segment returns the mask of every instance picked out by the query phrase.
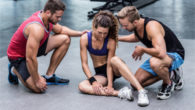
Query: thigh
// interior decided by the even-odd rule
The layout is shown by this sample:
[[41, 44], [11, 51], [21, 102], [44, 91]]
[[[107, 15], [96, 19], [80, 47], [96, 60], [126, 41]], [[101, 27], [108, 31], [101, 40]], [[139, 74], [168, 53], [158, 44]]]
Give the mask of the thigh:
[[160, 59], [156, 57], [154, 57], [150, 58], [150, 65], [152, 68], [156, 68], [161, 69], [165, 67], [169, 67], [167, 68], [171, 67], [171, 65], [173, 60], [167, 53], [164, 58]]
[[117, 60], [118, 64], [112, 65], [113, 75], [114, 73], [114, 78], [116, 79], [122, 76], [121, 75], [121, 74], [119, 70], [119, 67], [115, 65], [122, 65], [123, 64], [128, 67], [125, 62], [125, 61], [121, 59], [121, 58], [116, 56], [115, 59], [116, 62]]
[[177, 53], [168, 53], [168, 54], [173, 60], [170, 68], [169, 69], [170, 71], [174, 70], [178, 68], [182, 65], [184, 61], [182, 57]]
[[103, 84], [101, 85], [106, 86], [107, 82], [107, 78], [104, 76], [98, 75], [96, 75], [94, 76], [98, 83]]
[[47, 53], [54, 49], [59, 47], [64, 43], [66, 42], [64, 41], [68, 41], [68, 43], [70, 39], [69, 36], [63, 34], [59, 34], [57, 35], [53, 35], [49, 36], [47, 45], [46, 49], [46, 53]]
[[12, 61], [11, 62], [11, 66], [12, 64], [15, 69], [15, 72], [19, 73], [18, 74], [25, 83], [26, 81], [30, 76], [29, 72], [28, 71], [25, 58], [19, 58], [18, 60]]

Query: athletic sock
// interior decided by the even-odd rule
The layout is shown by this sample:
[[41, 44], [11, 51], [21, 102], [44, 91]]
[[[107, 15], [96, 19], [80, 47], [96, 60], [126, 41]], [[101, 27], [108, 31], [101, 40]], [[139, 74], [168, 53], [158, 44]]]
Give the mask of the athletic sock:
[[14, 67], [12, 67], [11, 70], [11, 74], [15, 76], [16, 76], [16, 73], [15, 75], [13, 71]]
[[146, 91], [144, 89], [140, 89], [138, 92], [140, 93]]
[[45, 75], [46, 80], [47, 79], [49, 79], [54, 75], [47, 76], [49, 75]]

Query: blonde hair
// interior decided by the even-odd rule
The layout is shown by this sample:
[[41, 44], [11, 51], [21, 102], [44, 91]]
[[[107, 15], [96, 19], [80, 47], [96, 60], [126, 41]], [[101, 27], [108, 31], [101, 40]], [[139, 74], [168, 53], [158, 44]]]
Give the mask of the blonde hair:
[[140, 15], [136, 7], [134, 6], [128, 6], [126, 7], [125, 7], [119, 11], [117, 16], [119, 19], [123, 19], [127, 17], [128, 17], [129, 22], [131, 22], [131, 23], [135, 20], [139, 20], [140, 19]]
[[98, 26], [105, 27], [105, 28], [109, 28], [109, 30], [108, 37], [114, 39], [117, 43], [118, 41], [118, 34], [119, 24], [117, 19], [111, 12], [107, 11], [100, 11], [100, 12], [96, 14], [93, 20], [93, 29], [96, 28], [98, 28]]

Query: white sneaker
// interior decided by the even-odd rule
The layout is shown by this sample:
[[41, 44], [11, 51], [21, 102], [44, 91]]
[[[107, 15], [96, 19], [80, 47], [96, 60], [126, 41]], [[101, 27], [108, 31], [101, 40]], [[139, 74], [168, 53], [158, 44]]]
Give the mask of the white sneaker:
[[172, 79], [175, 83], [175, 88], [173, 89], [177, 90], [181, 90], [183, 87], [184, 86], [183, 73], [182, 67], [181, 66], [175, 70], [174, 69], [171, 73], [171, 81]]
[[149, 105], [149, 99], [148, 101], [147, 91], [145, 90], [140, 90], [138, 96], [138, 105], [141, 106], [145, 106]]
[[122, 99], [126, 99], [132, 101], [133, 101], [134, 98], [133, 97], [131, 89], [127, 88], [129, 87], [125, 87], [119, 90], [119, 92], [118, 97]]
[[175, 70], [176, 74], [179, 76], [179, 80], [176, 80], [178, 81], [174, 83], [176, 83], [175, 86], [175, 90], [181, 90], [182, 89], [184, 85], [183, 74], [183, 70], [181, 66], [179, 68]]

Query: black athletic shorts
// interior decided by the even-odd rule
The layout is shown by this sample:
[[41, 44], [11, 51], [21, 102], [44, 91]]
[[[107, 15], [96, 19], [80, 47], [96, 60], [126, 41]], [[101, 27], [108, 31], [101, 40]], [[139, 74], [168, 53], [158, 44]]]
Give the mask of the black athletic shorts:
[[[99, 75], [103, 76], [107, 78], [107, 64], [104, 65], [99, 67], [96, 67], [95, 70], [96, 74], [94, 75]], [[113, 80], [114, 81], [116, 79], [121, 77], [122, 76], [118, 76], [114, 75]]]
[[[11, 64], [11, 66], [14, 66], [15, 68], [19, 73], [24, 81], [25, 83], [26, 81], [30, 76], [30, 75], [27, 68], [26, 63], [26, 58], [19, 58], [16, 60], [9, 59], [9, 60]], [[48, 43], [48, 38], [47, 38], [43, 45], [39, 48], [37, 56], [48, 55], [46, 53], [47, 41]]]

